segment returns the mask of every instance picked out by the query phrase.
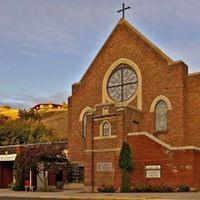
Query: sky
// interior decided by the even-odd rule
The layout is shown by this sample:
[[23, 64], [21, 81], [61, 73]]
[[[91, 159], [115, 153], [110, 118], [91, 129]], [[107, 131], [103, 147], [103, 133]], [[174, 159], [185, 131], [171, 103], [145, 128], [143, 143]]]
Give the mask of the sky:
[[191, 73], [200, 71], [200, 0], [194, 0], [119, 0], [0, 0], [0, 105], [7, 105], [17, 108], [24, 108], [28, 109], [36, 104], [50, 102], [57, 103], [61, 103], [66, 100], [71, 94], [71, 85], [79, 81], [86, 70], [121, 17], [117, 10], [121, 8], [123, 2], [132, 9], [127, 10], [125, 18], [130, 23], [170, 57], [174, 60], [183, 60], [189, 67], [189, 72]]

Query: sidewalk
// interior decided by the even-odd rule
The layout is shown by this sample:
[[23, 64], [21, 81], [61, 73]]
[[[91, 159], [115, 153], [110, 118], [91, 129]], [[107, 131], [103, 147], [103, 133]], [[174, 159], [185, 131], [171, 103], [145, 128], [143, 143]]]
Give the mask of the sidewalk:
[[[154, 194], [149, 195], [151, 196], [144, 197], [144, 194], [124, 193], [84, 193], [80, 190], [65, 190], [58, 192], [28, 192], [20, 191], [18, 192], [12, 191], [9, 189], [1, 189], [0, 192], [0, 197], [11, 197], [30, 198], [36, 198], [53, 199], [57, 199], [76, 200], [80, 199], [87, 200], [105, 200], [103, 199], [110, 200], [114, 199], [121, 200], [147, 200], [149, 199], [158, 200], [162, 199], [160, 197]], [[167, 200], [173, 200], [171, 199], [164, 199]]]
[[110, 200], [114, 199], [121, 200], [200, 200], [200, 193], [83, 193], [82, 191], [78, 190], [66, 190], [58, 192], [26, 192], [22, 191], [18, 192], [11, 191], [8, 189], [0, 189], [0, 200], [2, 196], [3, 197], [8, 197], [6, 198], [13, 197], [17, 197], [21, 199], [26, 198], [32, 198], [49, 199], [47, 200], [53, 199], [78, 200]]

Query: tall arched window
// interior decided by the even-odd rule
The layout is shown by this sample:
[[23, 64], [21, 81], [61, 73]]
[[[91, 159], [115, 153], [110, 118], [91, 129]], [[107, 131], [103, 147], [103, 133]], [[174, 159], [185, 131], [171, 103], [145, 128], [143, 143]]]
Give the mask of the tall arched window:
[[87, 120], [86, 122], [87, 115], [91, 114], [93, 111], [94, 110], [90, 107], [88, 106], [84, 108], [81, 112], [79, 118], [80, 123], [81, 121], [82, 127], [82, 138], [85, 138], [86, 136], [86, 128]]
[[167, 129], [167, 109], [168, 111], [167, 104], [166, 105], [165, 101], [161, 100], [156, 104], [155, 111], [155, 119], [156, 117], [155, 121], [156, 131], [166, 131]]
[[102, 129], [100, 130], [102, 138], [103, 137], [110, 136], [111, 134], [111, 126], [109, 122], [108, 121], [104, 121], [104, 123], [103, 121], [100, 127]]
[[86, 130], [87, 116], [87, 112], [85, 112], [83, 116], [82, 125], [82, 137], [85, 138], [86, 138]]

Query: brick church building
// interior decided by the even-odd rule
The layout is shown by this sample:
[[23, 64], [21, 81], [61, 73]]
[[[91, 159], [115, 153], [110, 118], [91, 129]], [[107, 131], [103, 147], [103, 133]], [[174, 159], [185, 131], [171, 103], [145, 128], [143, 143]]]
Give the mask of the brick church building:
[[131, 148], [135, 165], [135, 168], [131, 176], [131, 185], [143, 183], [156, 184], [163, 183], [172, 186], [183, 184], [198, 188], [200, 187], [200, 73], [188, 74], [188, 66], [182, 61], [174, 61], [166, 55], [125, 20], [121, 19], [117, 24], [112, 32], [82, 78], [79, 82], [72, 85], [72, 94], [69, 98], [69, 118], [68, 122], [69, 132], [69, 156], [72, 163], [77, 164], [84, 175], [84, 189], [88, 191], [95, 191], [97, 187], [103, 184], [120, 187], [121, 172], [118, 164], [120, 151], [124, 141], [127, 141]]

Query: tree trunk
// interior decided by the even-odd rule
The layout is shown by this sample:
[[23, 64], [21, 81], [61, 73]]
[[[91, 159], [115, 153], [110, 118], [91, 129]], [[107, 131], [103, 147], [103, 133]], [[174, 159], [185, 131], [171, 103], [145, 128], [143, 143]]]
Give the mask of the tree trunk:
[[124, 192], [130, 192], [131, 191], [130, 180], [130, 173], [128, 171], [124, 170], [122, 170], [121, 185], [121, 190], [119, 191]]
[[47, 183], [46, 176], [46, 172], [47, 171], [43, 170], [43, 174], [44, 182], [44, 188], [47, 189]]

